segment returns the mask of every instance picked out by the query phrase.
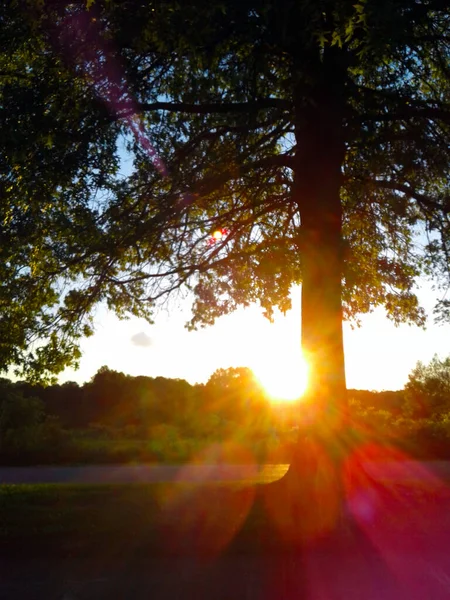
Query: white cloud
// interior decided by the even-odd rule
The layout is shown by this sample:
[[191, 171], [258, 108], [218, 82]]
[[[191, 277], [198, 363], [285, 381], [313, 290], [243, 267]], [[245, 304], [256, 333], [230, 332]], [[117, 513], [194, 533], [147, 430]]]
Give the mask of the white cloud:
[[144, 347], [148, 347], [152, 346], [153, 343], [152, 338], [142, 331], [136, 334], [135, 334], [131, 337], [131, 341], [135, 346]]

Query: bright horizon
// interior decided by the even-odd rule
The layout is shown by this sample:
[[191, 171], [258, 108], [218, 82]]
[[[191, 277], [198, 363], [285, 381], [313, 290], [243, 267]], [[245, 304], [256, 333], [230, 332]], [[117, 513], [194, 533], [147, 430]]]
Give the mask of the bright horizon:
[[[293, 309], [285, 315], [277, 314], [273, 325], [262, 316], [262, 310], [255, 305], [218, 319], [214, 326], [195, 332], [189, 332], [183, 327], [189, 316], [189, 308], [185, 303], [173, 304], [171, 311], [158, 313], [152, 326], [142, 319], [133, 318], [123, 322], [103, 308], [98, 309], [96, 321], [97, 327], [94, 336], [82, 342], [82, 355], [79, 371], [68, 369], [58, 378], [60, 382], [73, 380], [82, 383], [91, 379], [102, 365], [134, 376], [141, 375], [185, 379], [193, 384], [206, 382], [217, 368], [250, 367], [259, 378], [263, 374], [273, 390], [274, 379], [278, 371], [286, 383], [284, 389], [291, 388], [298, 364], [301, 378], [300, 325], [300, 289], [295, 289], [292, 296]], [[430, 318], [426, 331], [413, 326], [403, 325], [396, 327], [385, 317], [382, 308], [361, 318], [361, 327], [353, 330], [349, 323], [344, 323], [347, 387], [351, 389], [382, 390], [394, 390], [403, 388], [409, 374], [419, 359], [427, 363], [435, 353], [443, 357], [450, 355], [450, 324], [437, 327]], [[423, 284], [418, 296], [428, 314], [432, 314], [436, 295], [428, 284]]]

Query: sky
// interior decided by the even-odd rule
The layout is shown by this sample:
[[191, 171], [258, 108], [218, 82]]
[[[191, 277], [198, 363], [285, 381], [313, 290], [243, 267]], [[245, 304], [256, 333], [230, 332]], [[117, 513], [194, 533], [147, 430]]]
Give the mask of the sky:
[[[182, 378], [193, 384], [206, 382], [217, 368], [249, 366], [272, 395], [282, 399], [298, 397], [303, 391], [306, 384], [305, 366], [300, 349], [300, 287], [292, 291], [292, 310], [285, 315], [277, 314], [272, 325], [263, 315], [263, 311], [257, 304], [218, 319], [215, 325], [195, 332], [189, 332], [184, 325], [191, 318], [189, 301], [174, 301], [169, 304], [170, 310], [160, 311], [153, 325], [135, 317], [123, 322], [105, 308], [99, 308], [96, 316], [94, 336], [81, 342], [82, 357], [79, 370], [68, 369], [60, 376], [59, 381], [76, 381], [80, 384], [90, 380], [102, 365], [135, 376]], [[351, 389], [380, 390], [395, 390], [402, 389], [417, 361], [429, 362], [435, 353], [443, 357], [450, 356], [450, 325], [439, 326], [433, 323], [432, 311], [438, 297], [430, 282], [422, 281], [416, 291], [420, 302], [429, 316], [426, 330], [407, 325], [396, 326], [387, 319], [382, 308], [360, 318], [361, 326], [353, 329], [349, 323], [344, 323], [344, 335], [347, 387]], [[132, 159], [120, 148], [122, 175], [130, 175], [132, 168]]]
[[[127, 374], [183, 378], [192, 383], [205, 382], [217, 368], [235, 366], [248, 366], [262, 376], [270, 375], [268, 380], [303, 380], [305, 375], [300, 350], [300, 292], [297, 288], [293, 293], [293, 308], [286, 316], [277, 315], [272, 325], [262, 315], [262, 308], [253, 306], [219, 319], [214, 326], [195, 332], [188, 332], [183, 325], [189, 318], [189, 305], [185, 303], [172, 304], [170, 312], [160, 312], [153, 325], [135, 318], [122, 322], [102, 307], [97, 312], [95, 335], [82, 343], [82, 356], [78, 372], [68, 369], [60, 376], [60, 381], [74, 380], [81, 383], [90, 379], [102, 365]], [[435, 353], [443, 357], [450, 354], [450, 325], [435, 326], [431, 318], [425, 331], [413, 326], [404, 325], [396, 327], [385, 318], [384, 310], [380, 309], [371, 314], [361, 317], [361, 327], [353, 330], [349, 324], [344, 324], [344, 336], [347, 383], [349, 388], [376, 390], [402, 388], [417, 361], [428, 362]], [[148, 153], [155, 167], [164, 175], [165, 169], [147, 135], [143, 123], [130, 117], [128, 124], [130, 131]], [[120, 65], [110, 63], [109, 67], [98, 64], [96, 74], [100, 81], [121, 79]], [[437, 297], [429, 284], [423, 283], [418, 293], [422, 305], [430, 315]], [[123, 139], [118, 148], [122, 163], [121, 172], [126, 177], [132, 170], [132, 159], [127, 155]], [[102, 95], [102, 99], [113, 113], [117, 111], [117, 97]]]
[[[189, 301], [171, 302], [170, 310], [160, 311], [152, 325], [141, 319], [133, 318], [121, 321], [105, 308], [98, 308], [94, 336], [81, 342], [82, 357], [79, 370], [68, 369], [59, 377], [60, 381], [76, 381], [80, 383], [90, 380], [102, 365], [132, 375], [159, 376], [185, 379], [193, 384], [206, 382], [217, 368], [249, 366], [272, 393], [297, 398], [306, 386], [306, 371], [300, 348], [300, 287], [292, 291], [292, 310], [285, 315], [277, 314], [273, 324], [263, 317], [263, 310], [255, 305], [218, 319], [214, 326], [191, 333], [184, 327], [190, 316]], [[417, 291], [419, 299], [429, 316], [426, 330], [407, 325], [396, 326], [387, 319], [382, 308], [361, 317], [361, 327], [355, 328], [344, 322], [344, 338], [347, 385], [348, 389], [385, 390], [402, 389], [418, 360], [428, 363], [435, 353], [442, 357], [450, 356], [450, 324], [438, 326], [433, 323], [432, 313], [437, 297], [430, 283], [423, 281]], [[138, 123], [132, 131], [159, 170], [164, 166], [155, 152], [142, 125]], [[126, 177], [132, 172], [133, 163], [125, 148], [125, 140], [121, 140], [118, 147], [121, 163], [121, 174]], [[112, 98], [102, 98], [111, 107]], [[281, 381], [287, 384], [281, 389]]]
[[[159, 312], [153, 325], [136, 318], [120, 322], [113, 314], [102, 308], [97, 311], [95, 335], [82, 343], [82, 357], [78, 372], [68, 368], [60, 377], [60, 381], [76, 381], [80, 383], [90, 380], [101, 366], [105, 365], [112, 369], [134, 376], [142, 375], [185, 379], [192, 384], [206, 382], [216, 369], [241, 366], [247, 366], [263, 376], [301, 380], [303, 376], [300, 349], [300, 291], [297, 287], [292, 293], [293, 307], [285, 316], [277, 314], [273, 325], [262, 316], [262, 309], [255, 305], [218, 319], [214, 326], [194, 332], [187, 331], [184, 326], [190, 315], [188, 303], [174, 302], [171, 309]], [[435, 353], [442, 357], [450, 355], [450, 325], [436, 326], [430, 317], [426, 331], [414, 326], [402, 325], [396, 328], [386, 317], [381, 309], [362, 317], [360, 328], [352, 329], [348, 323], [344, 324], [347, 385], [349, 389], [388, 390], [402, 389], [418, 359], [427, 363]], [[430, 315], [437, 297], [430, 284], [424, 282], [417, 293], [422, 304]]]
[[[98, 308], [94, 336], [81, 343], [82, 356], [79, 370], [68, 369], [60, 376], [59, 381], [76, 381], [80, 384], [90, 380], [102, 365], [135, 376], [182, 378], [193, 384], [206, 382], [216, 369], [246, 366], [252, 369], [272, 395], [279, 394], [280, 399], [299, 396], [306, 385], [305, 365], [300, 350], [300, 287], [292, 291], [292, 310], [285, 315], [277, 314], [272, 325], [263, 315], [263, 309], [255, 305], [218, 319], [214, 326], [191, 333], [184, 327], [190, 316], [189, 301], [171, 302], [169, 310], [160, 311], [152, 325], [141, 319], [133, 318], [122, 322], [104, 308]], [[444, 358], [450, 354], [450, 325], [439, 326], [433, 323], [432, 311], [438, 297], [430, 282], [422, 281], [416, 292], [429, 317], [426, 330], [407, 325], [396, 326], [387, 319], [382, 308], [361, 317], [361, 326], [353, 329], [349, 323], [344, 323], [344, 338], [347, 385], [348, 389], [383, 390], [395, 390], [402, 389], [417, 361], [429, 362], [435, 353]], [[122, 174], [126, 176], [132, 171], [132, 158], [120, 147]]]

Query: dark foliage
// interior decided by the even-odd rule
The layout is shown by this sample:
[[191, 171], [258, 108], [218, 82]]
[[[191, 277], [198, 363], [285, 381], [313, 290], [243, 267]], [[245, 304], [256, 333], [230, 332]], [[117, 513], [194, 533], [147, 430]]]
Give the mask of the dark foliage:
[[[197, 456], [204, 456], [207, 449], [232, 443], [248, 449], [253, 458], [287, 463], [292, 444], [302, 432], [307, 410], [301, 402], [272, 404], [247, 368], [218, 369], [205, 384], [190, 385], [186, 380], [145, 377], [133, 377], [102, 367], [90, 381], [81, 386], [72, 382], [47, 387], [2, 379], [0, 383], [0, 459], [1, 463], [51, 463], [152, 461], [183, 462]], [[419, 365], [412, 372], [405, 390], [376, 392], [349, 389], [350, 416], [357, 438], [400, 447], [411, 456], [426, 457], [436, 456], [446, 458], [450, 456], [450, 394], [444, 390], [448, 375], [448, 359], [441, 361], [435, 357], [428, 366]], [[411, 398], [416, 399], [419, 390], [421, 411], [411, 412]], [[438, 408], [436, 412], [436, 390], [440, 391]]]

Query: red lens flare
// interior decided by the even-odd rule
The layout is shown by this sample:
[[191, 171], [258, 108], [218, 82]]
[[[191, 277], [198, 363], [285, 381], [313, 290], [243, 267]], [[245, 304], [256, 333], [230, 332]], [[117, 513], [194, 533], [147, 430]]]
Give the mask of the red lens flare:
[[311, 440], [305, 440], [301, 472], [288, 474], [275, 485], [267, 487], [265, 495], [265, 505], [269, 516], [276, 529], [278, 536], [286, 543], [295, 545], [315, 542], [334, 529], [339, 519], [341, 494], [339, 477], [332, 459], [321, 445]]
[[208, 239], [208, 245], [213, 245], [222, 240], [229, 234], [229, 229], [225, 228], [221, 228], [221, 229], [214, 230], [213, 232]]
[[257, 473], [257, 467], [255, 459], [247, 449], [235, 442], [225, 442], [206, 449], [193, 458], [192, 462], [179, 471], [178, 482], [189, 480], [193, 482], [187, 485], [180, 483], [173, 485], [162, 502], [164, 537], [164, 543], [168, 551], [178, 553], [186, 549], [189, 553], [209, 559], [213, 558], [225, 550], [240, 530], [245, 521], [254, 501], [254, 486], [250, 485], [238, 488], [231, 486], [220, 486], [217, 478], [217, 465], [223, 469], [223, 480], [227, 481], [227, 467], [231, 464], [242, 464], [242, 474], [251, 480]]

